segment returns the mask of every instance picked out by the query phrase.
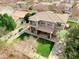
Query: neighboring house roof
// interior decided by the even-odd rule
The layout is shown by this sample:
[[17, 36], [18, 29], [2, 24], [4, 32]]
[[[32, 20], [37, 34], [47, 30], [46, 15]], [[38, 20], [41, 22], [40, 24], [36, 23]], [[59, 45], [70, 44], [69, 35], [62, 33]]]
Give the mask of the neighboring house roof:
[[72, 15], [71, 16], [75, 17], [79, 17], [79, 4], [77, 4], [72, 10]]
[[50, 9], [48, 9], [49, 3], [37, 3], [33, 5], [32, 8], [33, 9], [39, 11], [46, 11]]
[[26, 4], [26, 2], [24, 1], [19, 1], [15, 3], [19, 4]]
[[16, 20], [20, 18], [21, 17], [23, 17], [28, 13], [25, 11], [18, 10], [16, 11], [13, 13], [12, 12], [12, 17]]
[[30, 17], [29, 20], [34, 21], [40, 21], [40, 20], [44, 21], [55, 22], [59, 22], [66, 23], [67, 20], [69, 16], [68, 14], [59, 14], [49, 11], [45, 11], [47, 12], [40, 12], [35, 15]]

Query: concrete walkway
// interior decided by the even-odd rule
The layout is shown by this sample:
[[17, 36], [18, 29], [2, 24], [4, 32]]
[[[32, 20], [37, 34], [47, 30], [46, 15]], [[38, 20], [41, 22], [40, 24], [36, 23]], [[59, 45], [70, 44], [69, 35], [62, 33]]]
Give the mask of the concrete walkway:
[[59, 59], [59, 56], [58, 55], [64, 51], [64, 47], [63, 44], [62, 44], [58, 42], [56, 42], [54, 46], [55, 47], [53, 47], [48, 59]]

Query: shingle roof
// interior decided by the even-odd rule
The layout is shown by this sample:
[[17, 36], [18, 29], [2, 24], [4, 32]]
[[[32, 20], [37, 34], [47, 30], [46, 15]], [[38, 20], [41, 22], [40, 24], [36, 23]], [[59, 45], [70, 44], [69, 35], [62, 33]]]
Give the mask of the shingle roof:
[[30, 17], [29, 20], [36, 21], [40, 21], [40, 20], [52, 22], [61, 22], [65, 23], [67, 20], [69, 16], [68, 14], [58, 14], [50, 11], [46, 11], [44, 12], [40, 12], [35, 15]]

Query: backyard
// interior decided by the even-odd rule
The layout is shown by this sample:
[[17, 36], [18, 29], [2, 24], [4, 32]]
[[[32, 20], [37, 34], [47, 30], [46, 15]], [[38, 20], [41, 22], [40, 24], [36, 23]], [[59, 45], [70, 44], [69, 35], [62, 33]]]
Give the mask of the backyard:
[[37, 51], [36, 52], [41, 55], [45, 57], [48, 57], [53, 47], [54, 43], [50, 41], [43, 39], [38, 39], [37, 42], [38, 42]]
[[[18, 40], [23, 41], [24, 41], [28, 40], [26, 41], [31, 40], [31, 41], [34, 40], [32, 41], [36, 40], [36, 43], [37, 44], [33, 45], [37, 47], [34, 47], [35, 51], [35, 53], [36, 53], [42, 56], [47, 58], [49, 55], [54, 45], [54, 43], [45, 39], [43, 39], [39, 38], [39, 39], [34, 36], [32, 36], [26, 33], [22, 34], [19, 38], [18, 36]], [[31, 37], [31, 38], [30, 39], [30, 37]]]
[[[54, 43], [52, 42], [44, 39], [39, 38], [39, 39], [37, 37], [34, 36], [32, 36], [26, 33], [24, 33], [18, 37], [16, 40], [13, 40], [13, 42], [9, 44], [8, 44], [7, 43], [3, 41], [3, 42], [0, 42], [1, 44], [0, 44], [0, 52], [2, 52], [3, 55], [5, 53], [5, 56], [0, 58], [5, 58], [5, 59], [8, 58], [9, 59], [9, 58], [14, 58], [17, 59], [17, 58], [30, 59], [29, 57], [26, 56], [30, 53], [30, 51], [32, 51], [38, 54], [39, 55], [47, 58], [49, 55], [53, 47]], [[6, 54], [7, 51], [8, 53]], [[36, 42], [35, 44], [34, 42]], [[31, 46], [33, 47], [31, 48]], [[2, 51], [4, 51], [3, 53]], [[24, 50], [25, 52], [23, 52]], [[17, 57], [18, 55], [19, 57]], [[6, 48], [6, 51], [5, 51]], [[20, 48], [18, 49], [18, 48]], [[24, 55], [26, 55], [24, 56]], [[20, 49], [20, 50], [19, 49]], [[21, 51], [22, 51], [22, 52]], [[22, 52], [23, 52], [23, 53]], [[0, 54], [1, 55], [1, 54]]]
[[39, 39], [34, 36], [31, 37], [31, 35], [30, 35], [26, 33], [23, 34], [18, 38], [22, 41], [26, 40], [30, 40], [29, 39], [30, 36], [31, 38], [30, 37], [31, 41], [32, 39], [35, 40], [36, 40], [36, 48], [35, 46], [36, 51], [35, 52], [40, 55], [46, 57], [48, 57], [54, 45], [54, 42], [49, 41], [45, 39], [39, 38]]

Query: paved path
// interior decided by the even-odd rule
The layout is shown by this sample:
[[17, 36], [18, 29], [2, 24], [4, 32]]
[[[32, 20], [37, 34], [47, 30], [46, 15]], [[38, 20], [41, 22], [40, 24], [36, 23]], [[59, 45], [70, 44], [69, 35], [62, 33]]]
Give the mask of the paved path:
[[30, 26], [29, 25], [25, 25], [23, 28], [19, 28], [22, 29], [19, 33], [19, 29], [18, 32], [13, 35], [9, 38], [7, 42], [10, 43], [11, 42], [18, 37], [26, 31], [24, 30], [27, 30]]
[[58, 55], [64, 51], [64, 47], [63, 43], [56, 42], [54, 45], [54, 47], [53, 47], [48, 59], [59, 59], [59, 56]]
[[24, 30], [26, 30], [30, 27], [29, 24], [24, 24], [26, 25], [22, 25], [18, 28], [17, 28], [13, 31], [12, 31], [6, 35], [4, 35], [4, 36], [0, 38], [0, 40], [5, 41], [3, 40], [7, 40], [8, 43], [11, 42], [18, 37], [23, 33], [26, 31]]
[[58, 45], [56, 44], [54, 44], [54, 47], [53, 47], [48, 59], [58, 59], [58, 55], [57, 57], [58, 51]]

